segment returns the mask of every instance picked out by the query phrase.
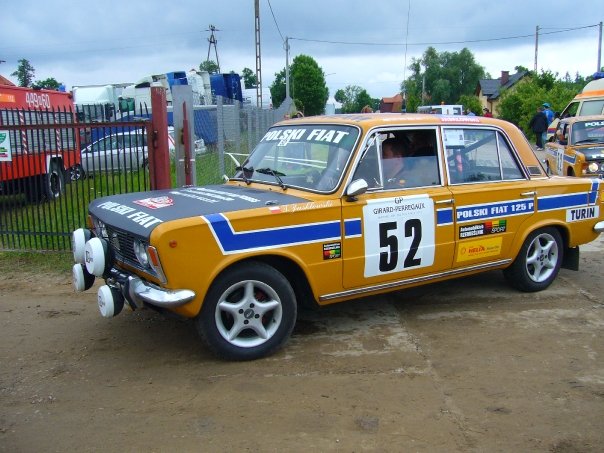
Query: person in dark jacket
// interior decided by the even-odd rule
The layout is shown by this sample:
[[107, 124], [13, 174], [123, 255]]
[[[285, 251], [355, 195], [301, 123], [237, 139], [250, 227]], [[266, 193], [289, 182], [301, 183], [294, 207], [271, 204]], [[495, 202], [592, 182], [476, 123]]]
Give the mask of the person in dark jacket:
[[544, 113], [544, 109], [541, 105], [535, 114], [531, 119], [529, 123], [529, 126], [536, 135], [536, 144], [537, 150], [543, 150], [543, 133], [547, 131], [548, 126], [548, 122], [546, 114]]

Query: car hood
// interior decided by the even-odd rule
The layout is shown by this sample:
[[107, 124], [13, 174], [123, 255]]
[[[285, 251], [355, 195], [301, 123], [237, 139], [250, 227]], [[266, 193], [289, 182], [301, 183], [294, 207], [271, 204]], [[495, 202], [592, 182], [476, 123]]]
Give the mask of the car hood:
[[95, 199], [89, 204], [89, 211], [91, 215], [107, 224], [138, 236], [149, 237], [153, 229], [162, 223], [173, 220], [206, 215], [216, 213], [225, 213], [242, 210], [306, 202], [310, 200], [284, 193], [254, 189], [246, 187], [226, 185], [212, 185], [214, 186], [190, 187], [116, 195]]

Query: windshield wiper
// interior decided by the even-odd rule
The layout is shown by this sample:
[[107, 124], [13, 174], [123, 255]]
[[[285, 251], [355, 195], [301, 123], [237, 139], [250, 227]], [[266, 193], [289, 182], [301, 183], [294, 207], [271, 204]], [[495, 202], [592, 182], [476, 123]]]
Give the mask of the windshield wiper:
[[[241, 174], [242, 178], [247, 185], [249, 185], [252, 183], [249, 179], [253, 173], [255, 168], [251, 167], [250, 168], [243, 166], [238, 166], [237, 165], [236, 170], [241, 172]], [[249, 177], [245, 174], [248, 173]]]
[[283, 190], [287, 190], [287, 187], [282, 180], [280, 176], [287, 176], [283, 173], [278, 171], [276, 171], [268, 167], [264, 168], [254, 170], [259, 173], [264, 174], [272, 175], [277, 181], [279, 185]]

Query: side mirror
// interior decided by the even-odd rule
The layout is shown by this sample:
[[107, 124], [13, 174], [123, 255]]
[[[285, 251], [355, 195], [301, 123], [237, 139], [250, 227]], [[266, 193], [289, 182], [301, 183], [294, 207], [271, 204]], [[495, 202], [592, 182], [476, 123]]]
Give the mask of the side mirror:
[[367, 182], [363, 179], [358, 179], [351, 182], [346, 189], [345, 194], [347, 198], [347, 201], [356, 201], [356, 197], [366, 192], [368, 188]]

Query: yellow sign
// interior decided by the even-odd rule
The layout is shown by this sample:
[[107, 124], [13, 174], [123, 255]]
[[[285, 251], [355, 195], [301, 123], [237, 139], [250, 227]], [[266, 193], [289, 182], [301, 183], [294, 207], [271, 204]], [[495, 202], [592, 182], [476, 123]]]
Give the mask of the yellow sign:
[[15, 96], [11, 94], [0, 93], [0, 102], [11, 103], [15, 103], [16, 101]]
[[499, 255], [501, 252], [502, 237], [498, 237], [494, 238], [486, 238], [462, 243], [458, 245], [457, 261], [460, 262], [491, 256]]

